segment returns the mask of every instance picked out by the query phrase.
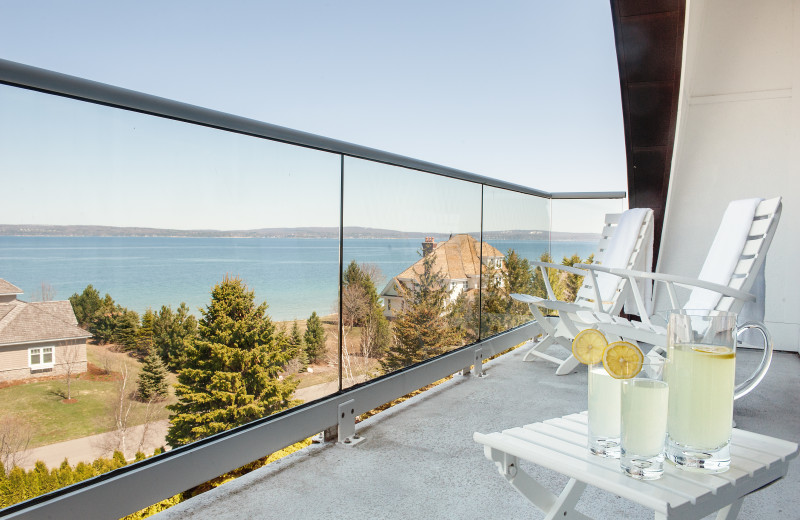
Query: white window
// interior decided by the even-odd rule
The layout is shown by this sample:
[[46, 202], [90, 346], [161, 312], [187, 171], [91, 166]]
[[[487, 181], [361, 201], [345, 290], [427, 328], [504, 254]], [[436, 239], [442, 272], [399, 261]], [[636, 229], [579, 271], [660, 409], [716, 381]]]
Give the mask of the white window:
[[47, 347], [37, 347], [28, 349], [29, 355], [29, 364], [30, 368], [35, 370], [52, 368], [54, 364], [54, 349], [51, 345]]

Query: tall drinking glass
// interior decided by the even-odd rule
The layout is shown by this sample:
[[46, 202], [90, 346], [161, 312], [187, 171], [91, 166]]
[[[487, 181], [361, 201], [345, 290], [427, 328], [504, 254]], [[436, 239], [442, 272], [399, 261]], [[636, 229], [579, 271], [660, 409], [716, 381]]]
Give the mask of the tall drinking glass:
[[[668, 323], [667, 340], [669, 363], [667, 370], [667, 381], [669, 385], [668, 428], [666, 455], [678, 468], [717, 472], [726, 471], [730, 464], [730, 442], [732, 427], [734, 393], [737, 397], [748, 393], [764, 376], [771, 360], [772, 342], [768, 332], [761, 324], [749, 323], [740, 328], [736, 327], [736, 314], [730, 312], [681, 310], [672, 312]], [[765, 341], [765, 352], [761, 364], [752, 376], [738, 387], [734, 386], [737, 335], [747, 328], [760, 329]]]
[[623, 472], [632, 477], [643, 480], [659, 479], [663, 473], [664, 451], [667, 428], [667, 417], [669, 388], [664, 376], [667, 360], [660, 356], [651, 354], [645, 358], [642, 371], [632, 378], [622, 380], [621, 394], [620, 453], [620, 465]]
[[620, 458], [620, 407], [621, 381], [610, 376], [607, 372], [602, 363], [588, 365], [588, 447], [590, 452], [600, 456], [612, 458]]

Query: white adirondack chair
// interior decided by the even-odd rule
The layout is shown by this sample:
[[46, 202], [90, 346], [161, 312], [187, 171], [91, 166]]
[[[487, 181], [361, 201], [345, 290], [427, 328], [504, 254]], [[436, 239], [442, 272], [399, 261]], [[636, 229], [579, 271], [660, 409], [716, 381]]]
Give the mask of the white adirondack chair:
[[[510, 297], [527, 304], [535, 320], [544, 332], [544, 336], [532, 346], [523, 359], [528, 362], [538, 358], [558, 364], [556, 375], [564, 375], [573, 371], [580, 364], [571, 354], [571, 342], [576, 334], [589, 326], [582, 322], [576, 313], [582, 310], [591, 310], [599, 314], [618, 315], [630, 293], [628, 279], [604, 273], [589, 277], [588, 270], [556, 264], [534, 261], [530, 264], [541, 269], [548, 297], [544, 298], [516, 293]], [[607, 215], [596, 257], [598, 264], [610, 268], [649, 270], [652, 259], [653, 221], [653, 210], [644, 208], [635, 208], [622, 213]], [[547, 272], [548, 267], [586, 277], [573, 302], [558, 301], [550, 285]], [[570, 352], [568, 357], [560, 358], [544, 352], [553, 344], [561, 345]], [[545, 316], [543, 309], [558, 310], [559, 317], [551, 321]], [[646, 291], [644, 298], [650, 299], [645, 284], [639, 284], [639, 288]]]
[[[598, 329], [606, 334], [662, 348], [666, 347], [666, 313], [649, 314], [646, 310], [645, 302], [636, 290], [637, 284], [654, 282], [663, 284], [669, 297], [671, 308], [727, 311], [739, 314], [746, 302], [755, 301], [755, 297], [750, 293], [757, 278], [764, 265], [765, 259], [780, 218], [782, 206], [780, 197], [766, 200], [752, 199], [731, 202], [726, 211], [719, 229], [712, 244], [698, 279], [662, 273], [650, 273], [584, 264], [578, 264], [580, 268], [586, 269], [592, 277], [601, 273], [617, 275], [629, 281], [641, 322], [630, 321], [604, 312], [581, 311], [577, 313], [582, 322]], [[691, 288], [690, 296], [684, 304], [679, 303], [675, 286]], [[741, 227], [737, 237], [730, 234], [731, 222], [738, 220], [732, 227]], [[752, 212], [743, 216], [743, 210]], [[752, 218], [748, 224], [747, 219], [752, 213]]]

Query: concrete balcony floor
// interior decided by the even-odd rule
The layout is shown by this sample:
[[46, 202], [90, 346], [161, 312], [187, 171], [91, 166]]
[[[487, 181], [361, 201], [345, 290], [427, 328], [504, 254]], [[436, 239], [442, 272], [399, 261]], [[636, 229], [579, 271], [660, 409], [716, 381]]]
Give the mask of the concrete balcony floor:
[[[587, 409], [585, 370], [566, 376], [554, 376], [554, 365], [544, 362], [522, 363], [523, 349], [518, 349], [485, 364], [486, 377], [458, 376], [443, 384], [357, 425], [357, 432], [367, 440], [352, 448], [331, 443], [313, 446], [163, 512], [154, 518], [214, 520], [252, 518], [328, 519], [332, 518], [431, 519], [462, 518], [543, 518], [543, 514], [510, 487], [483, 454], [482, 446], [472, 440], [473, 431], [493, 432]], [[797, 442], [800, 438], [800, 357], [795, 353], [776, 353], [770, 371], [757, 389], [736, 403], [735, 416], [737, 427]], [[786, 478], [746, 498], [739, 519], [800, 519], [800, 463], [793, 461]], [[577, 504], [580, 511], [595, 519], [653, 519], [652, 511], [590, 486]], [[524, 469], [558, 493], [568, 479], [551, 471], [523, 464]], [[737, 371], [743, 374], [758, 364], [760, 352], [739, 350]]]

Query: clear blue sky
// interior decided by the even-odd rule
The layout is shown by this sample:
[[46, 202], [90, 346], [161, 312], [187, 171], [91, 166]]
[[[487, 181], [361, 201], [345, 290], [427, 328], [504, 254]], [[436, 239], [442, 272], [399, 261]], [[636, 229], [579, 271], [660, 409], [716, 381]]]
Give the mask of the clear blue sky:
[[[4, 0], [0, 3], [0, 57], [397, 153], [548, 191], [624, 191], [626, 175], [618, 77], [609, 2], [470, 1], [342, 2], [187, 1], [83, 2]], [[17, 94], [0, 95], [5, 124], [0, 120], [0, 137], [20, 139], [20, 126], [45, 145], [0, 160], [3, 171], [25, 171], [25, 181], [9, 186], [18, 196], [0, 212], [0, 222], [82, 223], [228, 229], [291, 225], [325, 225], [338, 214], [338, 204], [330, 202], [336, 180], [324, 173], [337, 167], [325, 154], [278, 151], [252, 139], [140, 119], [132, 114], [110, 117], [102, 110], [89, 116], [86, 107], [71, 108], [61, 99], [54, 113], [27, 124], [9, 116], [26, 104]], [[417, 220], [408, 209], [416, 189], [400, 182], [389, 194], [356, 190], [345, 197], [366, 200], [371, 215], [353, 213], [350, 221], [411, 230], [423, 224], [446, 232], [473, 231], [473, 217]], [[69, 211], [69, 222], [64, 222], [65, 202], [76, 196], [90, 197], [97, 207]], [[308, 197], [287, 209], [269, 197], [304, 189]], [[429, 205], [447, 205], [453, 192], [430, 193]], [[220, 207], [220, 194], [238, 199], [228, 207]], [[97, 150], [117, 152], [117, 159], [102, 156]]]

